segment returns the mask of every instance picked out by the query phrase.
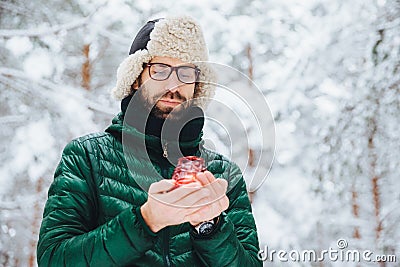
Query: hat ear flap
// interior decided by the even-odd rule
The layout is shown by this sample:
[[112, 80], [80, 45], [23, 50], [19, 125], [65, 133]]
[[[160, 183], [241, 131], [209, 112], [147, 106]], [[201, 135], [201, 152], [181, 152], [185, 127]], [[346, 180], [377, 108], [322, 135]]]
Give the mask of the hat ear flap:
[[148, 63], [152, 59], [147, 50], [141, 50], [134, 53], [134, 54], [130, 55], [122, 61], [118, 68], [117, 73], [117, 80], [116, 87], [113, 88], [111, 92], [115, 99], [122, 100], [125, 96], [129, 95], [131, 91], [131, 87], [135, 82], [140, 75], [143, 70], [143, 63]]

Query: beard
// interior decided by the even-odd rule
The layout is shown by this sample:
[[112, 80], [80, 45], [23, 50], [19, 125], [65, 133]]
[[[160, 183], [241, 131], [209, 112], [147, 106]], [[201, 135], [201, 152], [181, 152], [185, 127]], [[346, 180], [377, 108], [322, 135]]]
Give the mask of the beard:
[[[183, 96], [177, 91], [174, 92], [168, 91], [165, 94], [165, 91], [162, 92], [153, 96], [149, 94], [150, 88], [147, 88], [144, 84], [138, 89], [137, 93], [147, 111], [152, 115], [158, 118], [165, 119], [177, 119], [181, 118], [185, 110], [190, 106], [192, 101]], [[175, 107], [163, 107], [157, 102], [161, 99], [179, 100], [182, 103]]]

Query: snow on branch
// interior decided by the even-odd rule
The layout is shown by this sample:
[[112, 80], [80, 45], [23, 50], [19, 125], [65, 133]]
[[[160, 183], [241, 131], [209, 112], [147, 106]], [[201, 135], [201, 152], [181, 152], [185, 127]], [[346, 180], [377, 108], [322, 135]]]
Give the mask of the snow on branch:
[[0, 37], [13, 37], [18, 36], [35, 37], [53, 34], [57, 33], [61, 31], [66, 31], [81, 27], [87, 24], [89, 20], [90, 16], [85, 18], [65, 24], [52, 26], [50, 27], [42, 28], [26, 29], [22, 30], [18, 29], [6, 30], [0, 30]]
[[21, 122], [25, 122], [26, 120], [26, 116], [18, 115], [11, 115], [7, 116], [1, 116], [0, 119], [0, 124], [10, 123]]
[[6, 38], [18, 36], [33, 37], [43, 36], [48, 35], [55, 34], [61, 31], [66, 31], [78, 28], [87, 25], [92, 17], [97, 12], [107, 4], [105, 2], [94, 9], [90, 14], [83, 18], [75, 20], [71, 22], [59, 25], [56, 25], [48, 27], [28, 29], [6, 29], [0, 30], [0, 37]]
[[19, 209], [21, 208], [19, 204], [13, 201], [2, 201], [0, 204], [0, 210], [14, 210]]
[[0, 8], [16, 13], [23, 14], [28, 14], [29, 12], [30, 11], [26, 8], [21, 6], [16, 5], [16, 4], [4, 2], [0, 2]]
[[[114, 115], [115, 111], [100, 104], [89, 100], [75, 90], [71, 90], [47, 80], [42, 79], [36, 80], [31, 80], [29, 76], [28, 76], [22, 71], [17, 69], [7, 68], [0, 68], [0, 75], [5, 77], [10, 78], [14, 77], [19, 79], [28, 80], [32, 83], [36, 84], [47, 91], [47, 92], [41, 90], [37, 90], [38, 94], [47, 99], [51, 95], [58, 95], [62, 94], [67, 97], [71, 97], [77, 100], [81, 103], [86, 106], [90, 109], [110, 115]], [[34, 86], [30, 88], [35, 88]]]

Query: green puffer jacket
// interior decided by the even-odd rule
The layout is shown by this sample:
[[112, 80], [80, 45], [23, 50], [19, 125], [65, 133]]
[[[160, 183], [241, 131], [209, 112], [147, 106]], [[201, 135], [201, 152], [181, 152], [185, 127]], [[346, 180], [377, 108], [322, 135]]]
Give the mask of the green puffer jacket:
[[[196, 141], [179, 143], [182, 150], [195, 148], [196, 154], [205, 158], [208, 170], [218, 178], [227, 178], [230, 182], [238, 180], [234, 187], [228, 192], [230, 203], [228, 210], [222, 214], [216, 229], [211, 235], [205, 238], [197, 235], [188, 223], [167, 227], [154, 234], [148, 227], [141, 216], [140, 207], [147, 200], [147, 193], [135, 182], [141, 180], [148, 184], [157, 181], [154, 177], [156, 172], [166, 178], [170, 178], [174, 167], [165, 159], [159, 138], [141, 133], [134, 128], [123, 125], [123, 115], [119, 114], [105, 133], [91, 134], [72, 141], [65, 148], [60, 162], [56, 170], [53, 182], [49, 190], [39, 237], [37, 256], [39, 266], [217, 266], [262, 266], [262, 262], [256, 257], [259, 250], [256, 228], [244, 181], [238, 167], [220, 155], [206, 149], [202, 145], [201, 134]], [[145, 140], [149, 156], [139, 147], [131, 145], [127, 148], [123, 147], [121, 140], [122, 133], [138, 142]]]

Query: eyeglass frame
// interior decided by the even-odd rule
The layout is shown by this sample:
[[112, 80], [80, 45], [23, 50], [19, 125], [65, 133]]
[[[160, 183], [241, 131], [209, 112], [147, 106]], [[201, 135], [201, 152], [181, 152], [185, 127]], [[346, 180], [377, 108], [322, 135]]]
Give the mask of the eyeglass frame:
[[[156, 62], [152, 62], [154, 63], [145, 63], [144, 62], [143, 67], [148, 67], [148, 71], [149, 75], [150, 78], [156, 81], [164, 81], [168, 79], [171, 76], [172, 72], [175, 72], [178, 79], [181, 83], [188, 84], [193, 84], [198, 82], [198, 80], [201, 70], [196, 66], [194, 67], [185, 65], [183, 66], [172, 66], [168, 64], [164, 63]], [[170, 72], [166, 78], [161, 80], [159, 79], [154, 79], [151, 74], [150, 69], [152, 65], [156, 65], [154, 64], [159, 64], [167, 66], [172, 70]], [[195, 70], [195, 81], [190, 83], [182, 82], [179, 76], [178, 73], [179, 68], [184, 68], [182, 67], [191, 68]]]

